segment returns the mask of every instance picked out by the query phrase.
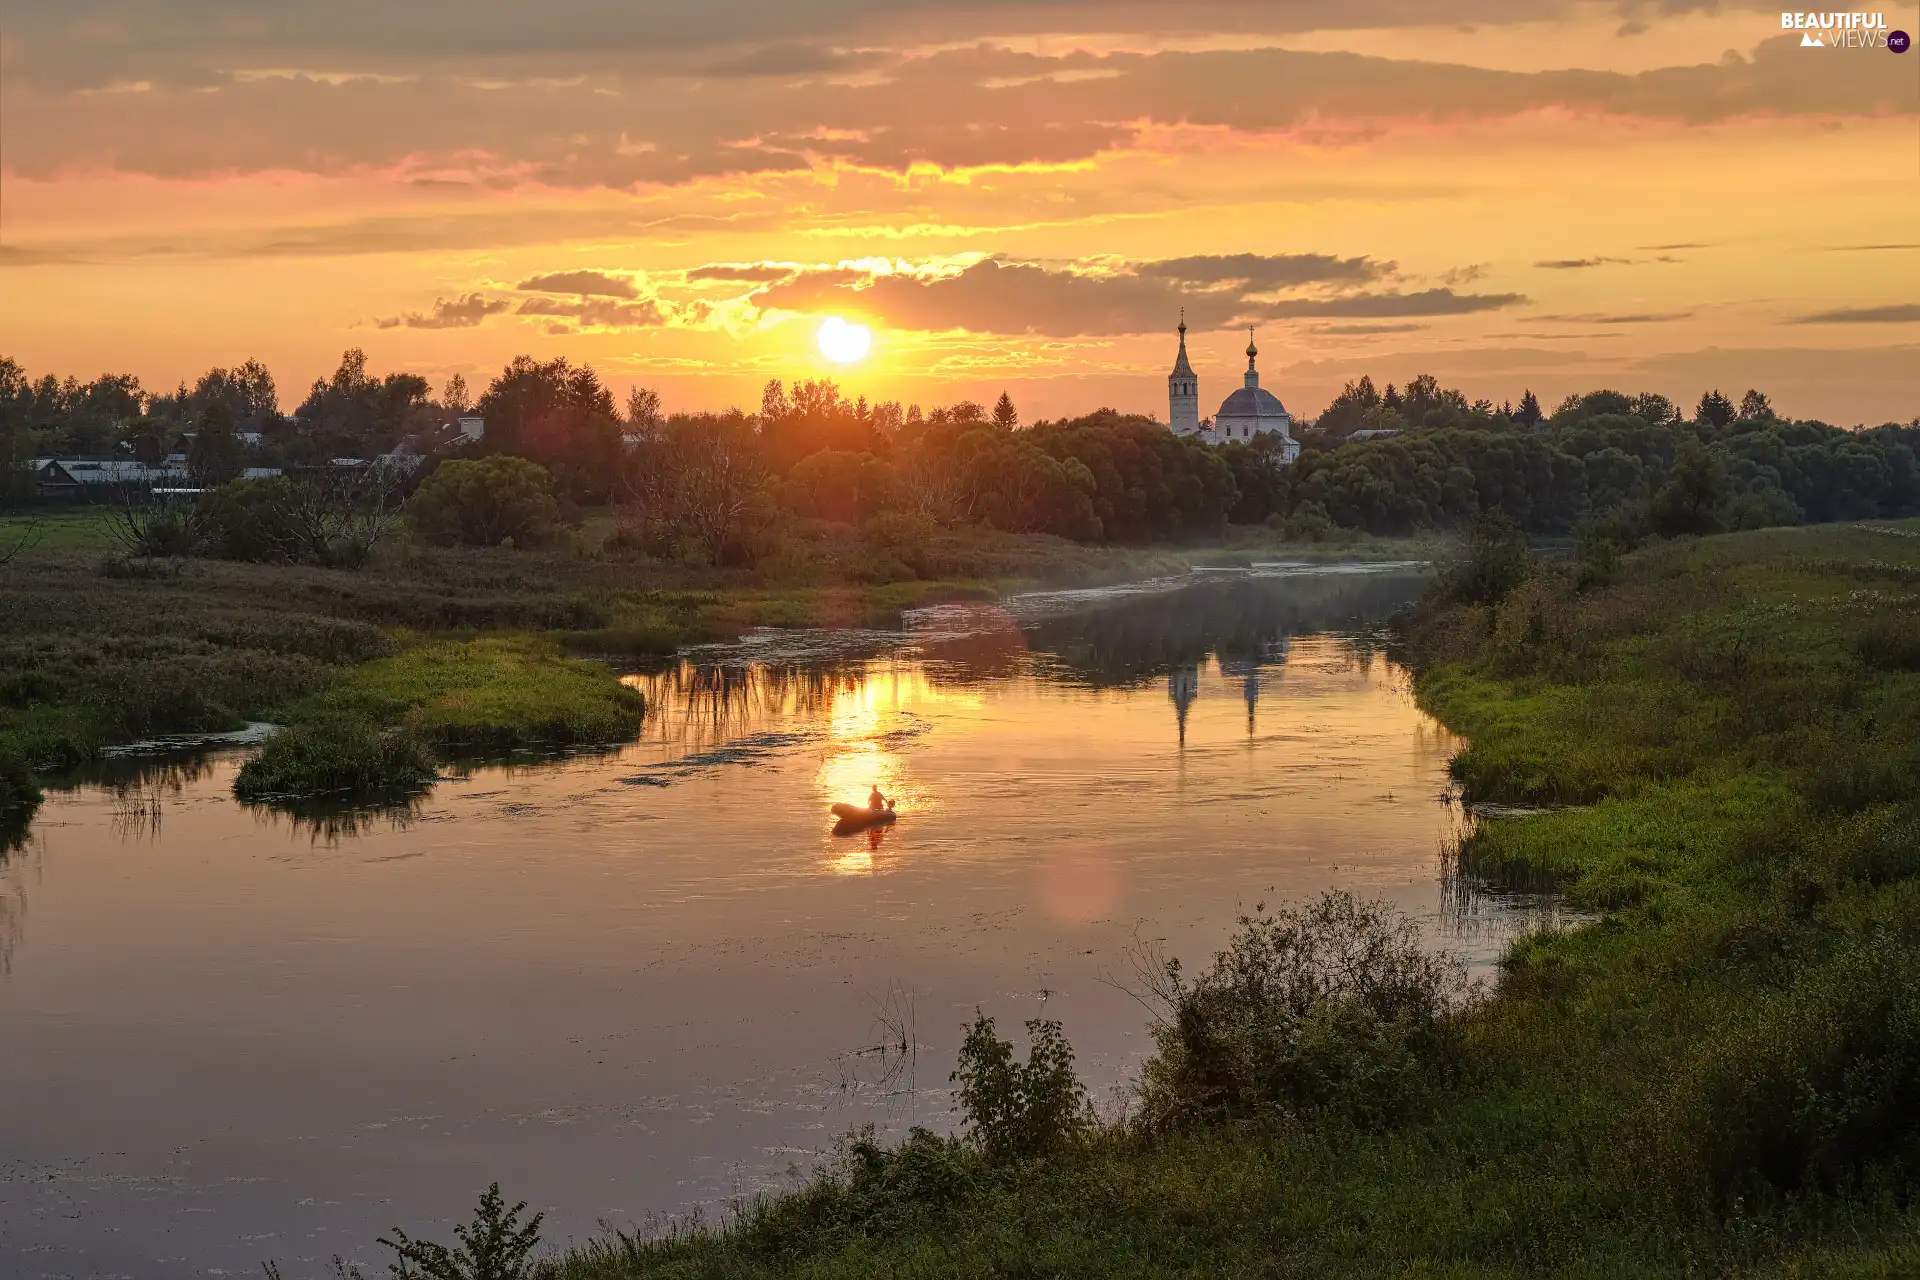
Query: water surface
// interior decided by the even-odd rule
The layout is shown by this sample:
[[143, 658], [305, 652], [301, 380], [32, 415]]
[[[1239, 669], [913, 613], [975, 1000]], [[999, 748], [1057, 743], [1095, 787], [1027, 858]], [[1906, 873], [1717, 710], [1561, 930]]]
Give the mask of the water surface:
[[[917, 612], [904, 632], [769, 633], [631, 678], [650, 698], [642, 739], [609, 755], [475, 767], [407, 811], [320, 823], [236, 805], [229, 790], [244, 748], [136, 763], [52, 796], [0, 879], [0, 1275], [181, 1277], [251, 1273], [269, 1256], [298, 1278], [335, 1253], [379, 1264], [374, 1237], [395, 1223], [441, 1237], [489, 1179], [549, 1211], [549, 1238], [562, 1240], [788, 1183], [853, 1125], [951, 1124], [945, 1085], [962, 1024], [979, 1008], [1012, 1029], [1031, 1016], [1061, 1019], [1097, 1097], [1128, 1079], [1147, 1046], [1144, 1013], [1125, 991], [1129, 946], [1142, 937], [1203, 961], [1245, 906], [1293, 901], [1335, 885], [1390, 897], [1452, 943], [1487, 955], [1499, 933], [1461, 932], [1437, 870], [1456, 812], [1441, 801], [1453, 738], [1412, 704], [1404, 674], [1353, 636], [1419, 589], [1408, 570], [1338, 567], [1214, 575], [1194, 584], [1057, 593]], [[825, 809], [877, 784], [901, 803], [897, 827], [836, 839]]]

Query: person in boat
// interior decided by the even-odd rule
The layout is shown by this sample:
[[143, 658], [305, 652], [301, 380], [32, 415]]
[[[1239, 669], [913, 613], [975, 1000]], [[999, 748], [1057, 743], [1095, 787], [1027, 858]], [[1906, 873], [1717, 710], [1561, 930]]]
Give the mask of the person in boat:
[[877, 813], [887, 810], [891, 806], [876, 783], [872, 788], [867, 801], [868, 809]]

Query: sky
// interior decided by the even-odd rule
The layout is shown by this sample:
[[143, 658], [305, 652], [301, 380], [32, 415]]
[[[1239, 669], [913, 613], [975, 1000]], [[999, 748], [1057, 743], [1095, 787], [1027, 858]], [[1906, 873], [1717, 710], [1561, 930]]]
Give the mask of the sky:
[[[928, 405], [1012, 394], [1027, 420], [1108, 406], [1165, 417], [1167, 373], [1183, 308], [1204, 411], [1239, 383], [1253, 326], [1264, 384], [1302, 416], [1364, 372], [1382, 384], [1426, 372], [1494, 402], [1591, 390], [1659, 391], [1690, 407], [1704, 390], [1765, 389], [1782, 412], [1850, 425], [1920, 416], [1920, 55], [1833, 41], [1809, 49], [1777, 11], [1716, 0], [1206, 0], [169, 0], [11, 0], [0, 20], [0, 351], [38, 373], [134, 372], [152, 390], [254, 357], [271, 366], [288, 409], [354, 345], [374, 367], [484, 383], [517, 353], [590, 363], [617, 387], [655, 386], [670, 410], [757, 406], [765, 380], [834, 376], [850, 394]], [[815, 335], [830, 315], [871, 328], [872, 353], [853, 365], [826, 360]], [[1885, 29], [1920, 33], [1912, 1], [1884, 12]]]

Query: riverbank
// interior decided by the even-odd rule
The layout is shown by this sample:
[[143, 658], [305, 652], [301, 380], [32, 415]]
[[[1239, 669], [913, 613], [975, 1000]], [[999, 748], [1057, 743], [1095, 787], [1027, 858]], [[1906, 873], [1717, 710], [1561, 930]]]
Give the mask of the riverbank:
[[825, 533], [801, 562], [758, 570], [697, 567], [609, 552], [592, 537], [541, 550], [456, 550], [397, 544], [359, 572], [199, 559], [126, 562], [116, 558], [99, 516], [70, 510], [48, 518], [42, 541], [0, 572], [0, 807], [18, 825], [38, 800], [36, 780], [93, 757], [105, 747], [158, 735], [226, 731], [258, 719], [297, 724], [349, 714], [366, 729], [415, 731], [437, 749], [591, 743], [629, 736], [641, 711], [633, 695], [597, 657], [629, 661], [663, 657], [684, 644], [731, 639], [758, 626], [895, 626], [906, 608], [946, 600], [988, 597], [1022, 587], [1111, 583], [1263, 558], [1416, 558], [1433, 553], [1427, 542], [1368, 540], [1339, 548], [1279, 543], [1267, 531], [1249, 532], [1223, 547], [1178, 550], [1092, 547], [1049, 537], [955, 529], [881, 554], [852, 534]]
[[[1460, 854], [1464, 891], [1554, 887], [1598, 919], [1588, 927], [1528, 935], [1510, 949], [1494, 992], [1458, 1018], [1442, 1081], [1410, 1114], [1386, 1121], [1338, 1109], [1281, 1108], [1223, 1123], [1102, 1125], [1034, 1159], [996, 1158], [980, 1144], [919, 1138], [891, 1154], [859, 1145], [803, 1191], [752, 1206], [729, 1228], [605, 1242], [554, 1259], [561, 1277], [1295, 1274], [1299, 1275], [1890, 1276], [1920, 1268], [1920, 1231], [1907, 1192], [1920, 1165], [1920, 687], [1920, 524], [1881, 527], [1783, 530], [1648, 547], [1576, 590], [1575, 568], [1538, 569], [1495, 606], [1428, 601], [1403, 633], [1421, 700], [1473, 743], [1455, 768], [1470, 799], [1578, 806], [1485, 821]], [[1323, 1065], [1372, 1052], [1337, 1030], [1315, 1044]]]

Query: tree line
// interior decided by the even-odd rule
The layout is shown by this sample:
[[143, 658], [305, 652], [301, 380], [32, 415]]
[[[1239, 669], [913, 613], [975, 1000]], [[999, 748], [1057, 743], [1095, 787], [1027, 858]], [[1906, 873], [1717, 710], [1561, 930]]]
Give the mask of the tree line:
[[[375, 459], [470, 412], [486, 419], [485, 437], [447, 451], [444, 438], [402, 482], [379, 486], [382, 503], [402, 502], [448, 467], [443, 492], [426, 492], [417, 526], [444, 541], [526, 544], [544, 539], [581, 507], [617, 508], [622, 545], [656, 556], [751, 564], [785, 543], [796, 526], [853, 525], [905, 540], [951, 525], [976, 525], [1090, 541], [1134, 543], [1211, 538], [1229, 524], [1272, 526], [1290, 537], [1313, 539], [1455, 528], [1496, 510], [1531, 534], [1560, 534], [1603, 522], [1630, 537], [1920, 513], [1920, 422], [1853, 430], [1778, 416], [1763, 393], [1704, 393], [1690, 416], [1661, 394], [1600, 391], [1569, 397], [1549, 414], [1529, 390], [1516, 405], [1471, 399], [1425, 375], [1380, 392], [1368, 376], [1349, 383], [1318, 418], [1295, 425], [1304, 451], [1284, 466], [1267, 440], [1214, 446], [1174, 436], [1154, 418], [1109, 410], [1024, 425], [1012, 398], [931, 407], [849, 398], [829, 379], [767, 382], [757, 412], [667, 413], [657, 392], [636, 386], [621, 404], [591, 365], [517, 356], [475, 397], [457, 375], [438, 392], [413, 373], [372, 374], [363, 351], [350, 350], [289, 416], [280, 414], [272, 375], [256, 361], [208, 373], [168, 394], [147, 394], [131, 376], [30, 380], [14, 361], [0, 359], [0, 426], [10, 458], [71, 452], [153, 458], [182, 453], [204, 486], [217, 489], [249, 465], [318, 469], [339, 458]], [[252, 533], [214, 540], [234, 548], [278, 545]], [[262, 506], [230, 495], [211, 505], [233, 514]], [[531, 466], [460, 467], [497, 457]]]

